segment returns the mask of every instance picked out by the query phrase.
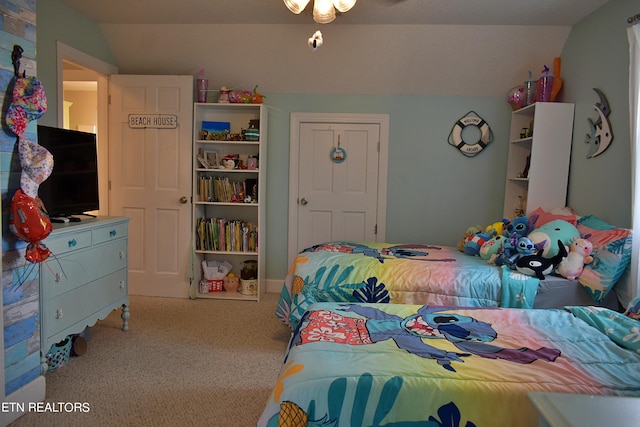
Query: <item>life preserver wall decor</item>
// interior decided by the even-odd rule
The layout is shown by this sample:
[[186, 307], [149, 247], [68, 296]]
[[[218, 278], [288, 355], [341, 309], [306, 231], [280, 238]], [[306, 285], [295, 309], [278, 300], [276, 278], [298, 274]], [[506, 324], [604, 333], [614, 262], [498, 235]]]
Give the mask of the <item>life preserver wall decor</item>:
[[[465, 156], [472, 157], [482, 151], [493, 139], [493, 134], [488, 123], [472, 110], [455, 123], [448, 138], [448, 142], [462, 152]], [[474, 126], [480, 131], [480, 137], [474, 141], [465, 141], [462, 134], [464, 129], [469, 126]]]

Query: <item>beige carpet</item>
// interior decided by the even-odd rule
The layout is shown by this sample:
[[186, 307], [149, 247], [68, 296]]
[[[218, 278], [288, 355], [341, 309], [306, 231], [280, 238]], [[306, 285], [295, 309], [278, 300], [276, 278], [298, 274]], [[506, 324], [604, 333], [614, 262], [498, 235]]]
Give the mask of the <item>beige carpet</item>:
[[12, 423], [11, 427], [30, 426], [214, 426], [234, 427], [254, 426], [275, 384], [289, 337], [289, 329], [274, 316], [277, 294], [268, 294], [261, 302], [210, 300], [190, 300], [144, 297], [131, 297], [130, 331], [121, 331], [120, 311], [112, 313], [89, 330], [87, 353], [73, 358], [62, 368], [46, 373], [46, 402], [55, 403], [80, 402], [88, 404], [88, 412], [28, 413]]

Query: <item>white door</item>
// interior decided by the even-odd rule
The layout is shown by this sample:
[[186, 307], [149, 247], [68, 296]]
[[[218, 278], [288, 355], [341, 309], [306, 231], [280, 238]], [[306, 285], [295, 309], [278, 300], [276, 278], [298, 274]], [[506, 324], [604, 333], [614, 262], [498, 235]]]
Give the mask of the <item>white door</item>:
[[374, 242], [384, 238], [384, 224], [379, 223], [384, 220], [384, 207], [386, 203], [386, 138], [381, 137], [386, 131], [386, 123], [364, 118], [361, 122], [325, 122], [303, 121], [298, 124], [297, 137], [297, 150], [292, 150], [291, 169], [297, 171], [297, 182], [292, 186], [291, 203], [295, 205], [290, 220], [290, 258], [303, 249], [316, 244], [332, 240], [366, 241]]
[[[188, 76], [111, 75], [109, 116], [110, 214], [131, 217], [129, 228], [129, 290], [131, 295], [140, 295], [187, 298], [189, 291], [189, 263], [191, 224], [190, 212], [193, 94], [193, 78]], [[129, 117], [166, 118], [158, 122], [149, 121], [148, 127], [138, 127], [144, 120], [130, 124]], [[166, 117], [177, 117], [177, 126], [167, 127]]]

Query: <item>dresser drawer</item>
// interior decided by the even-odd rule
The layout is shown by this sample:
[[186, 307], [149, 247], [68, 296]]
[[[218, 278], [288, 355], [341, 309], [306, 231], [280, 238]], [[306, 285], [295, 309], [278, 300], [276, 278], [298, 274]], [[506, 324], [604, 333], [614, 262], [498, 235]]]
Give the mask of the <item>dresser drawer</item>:
[[[127, 270], [123, 269], [107, 276], [86, 284], [66, 293], [57, 296], [48, 301], [42, 308], [42, 321], [43, 335], [47, 341], [56, 334], [77, 323], [86, 321], [88, 326], [94, 324], [97, 318], [89, 319], [89, 317], [113, 304], [126, 299], [128, 295], [127, 282]], [[79, 331], [84, 328], [80, 326]]]
[[47, 260], [47, 267], [41, 267], [40, 272], [41, 294], [44, 301], [105, 276], [127, 267], [127, 239], [120, 239], [81, 251], [58, 257]]
[[90, 230], [81, 231], [72, 233], [65, 233], [59, 236], [55, 235], [44, 240], [43, 243], [51, 250], [52, 254], [58, 257], [68, 252], [92, 246], [92, 234]]
[[109, 225], [110, 226], [96, 228], [92, 230], [92, 234], [93, 244], [98, 244], [120, 238], [123, 238], [127, 236], [128, 226], [128, 222], [122, 222]]

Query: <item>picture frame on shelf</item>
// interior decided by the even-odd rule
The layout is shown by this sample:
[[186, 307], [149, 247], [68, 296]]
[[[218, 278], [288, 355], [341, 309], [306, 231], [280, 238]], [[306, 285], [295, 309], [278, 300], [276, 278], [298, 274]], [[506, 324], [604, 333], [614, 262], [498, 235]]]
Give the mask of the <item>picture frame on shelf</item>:
[[201, 166], [203, 168], [207, 169], [211, 169], [211, 166], [208, 162], [206, 158], [202, 154], [198, 154], [196, 157], [198, 162]]
[[204, 157], [208, 164], [209, 164], [209, 168], [216, 168], [218, 167], [220, 163], [219, 156], [219, 152], [216, 150], [205, 150], [204, 153]]

